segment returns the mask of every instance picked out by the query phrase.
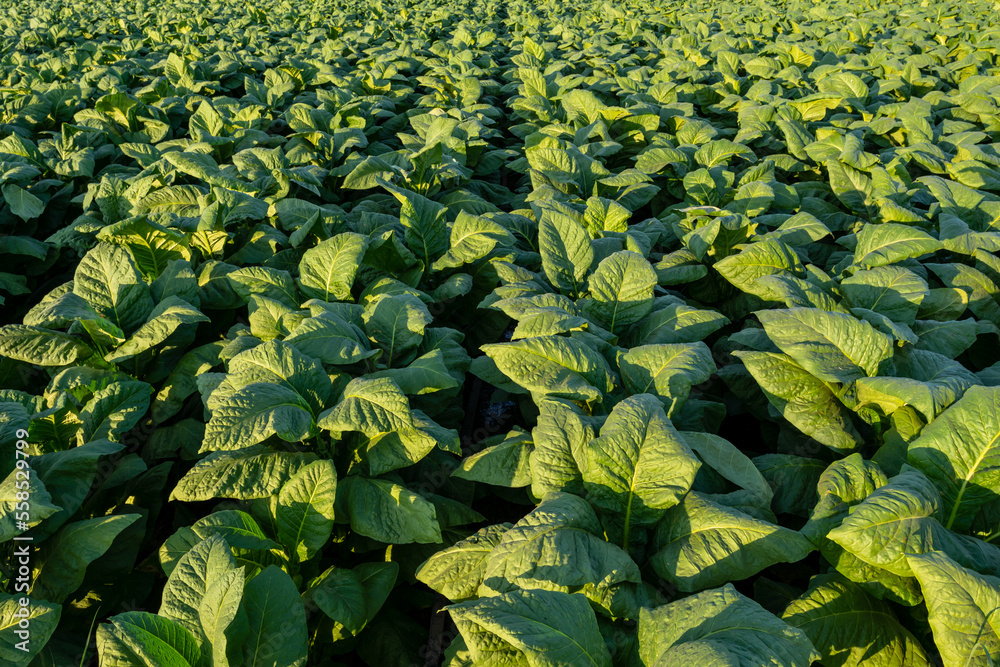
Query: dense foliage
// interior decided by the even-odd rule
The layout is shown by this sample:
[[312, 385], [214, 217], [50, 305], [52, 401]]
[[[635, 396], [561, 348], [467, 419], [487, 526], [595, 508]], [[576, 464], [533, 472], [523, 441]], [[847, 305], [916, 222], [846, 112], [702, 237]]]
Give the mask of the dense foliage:
[[[128, 1], [0, 0], [0, 298], [4, 299], [0, 344], [0, 663], [46, 667], [568, 666], [986, 666], [1000, 655], [1000, 178], [1000, 6], [987, 2], [570, 0]], [[20, 650], [17, 550], [31, 538], [30, 645]]]

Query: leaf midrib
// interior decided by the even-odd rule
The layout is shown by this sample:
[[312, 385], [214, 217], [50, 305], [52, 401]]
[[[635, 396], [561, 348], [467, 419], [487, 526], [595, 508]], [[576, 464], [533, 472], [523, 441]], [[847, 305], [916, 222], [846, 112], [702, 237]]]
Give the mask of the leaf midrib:
[[980, 454], [963, 479], [958, 492], [949, 517], [945, 527], [950, 529], [956, 519], [958, 509], [966, 492], [969, 483], [988, 453], [994, 448], [1000, 439], [1000, 430], [996, 435], [991, 439], [987, 446], [983, 448]]

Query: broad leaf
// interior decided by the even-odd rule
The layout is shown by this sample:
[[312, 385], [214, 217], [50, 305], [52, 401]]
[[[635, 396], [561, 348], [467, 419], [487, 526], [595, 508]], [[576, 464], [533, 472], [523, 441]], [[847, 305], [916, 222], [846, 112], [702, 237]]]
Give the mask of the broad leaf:
[[893, 223], [867, 224], [857, 236], [857, 246], [854, 253], [855, 264], [867, 268], [892, 264], [900, 261], [934, 252], [942, 248], [942, 244], [931, 236], [917, 228]]
[[310, 405], [296, 392], [288, 387], [268, 382], [255, 382], [241, 388], [226, 398], [213, 412], [207, 426], [200, 452], [213, 452], [225, 450], [239, 450], [262, 442], [274, 435], [288, 442], [296, 442], [306, 439], [311, 434], [314, 425]]
[[907, 461], [930, 478], [941, 491], [945, 503], [944, 522], [946, 529], [967, 530], [978, 508], [1000, 496], [1000, 388], [970, 387], [964, 396], [921, 431], [920, 436], [908, 446]]
[[88, 519], [67, 524], [55, 535], [45, 542], [44, 548], [34, 557], [34, 569], [30, 593], [32, 597], [52, 602], [61, 603], [83, 583], [87, 566], [106, 552], [118, 535], [139, 518], [137, 513]]
[[144, 322], [154, 306], [148, 285], [142, 281], [142, 277], [128, 252], [119, 246], [102, 243], [91, 249], [78, 265], [74, 277], [73, 292], [84, 299], [100, 314], [129, 334]]
[[[32, 599], [21, 595], [0, 594], [0, 660], [13, 667], [21, 667], [28, 664], [43, 648], [55, 631], [59, 622], [62, 610], [60, 605]], [[30, 630], [25, 638], [21, 620], [26, 621]], [[28, 605], [22, 606], [21, 600], [27, 601]]]
[[656, 274], [649, 262], [637, 253], [629, 251], [620, 251], [603, 259], [588, 280], [590, 300], [585, 307], [586, 312], [598, 322], [601, 326], [614, 333], [618, 332], [640, 320], [648, 314], [653, 304], [653, 289], [657, 282]]
[[416, 571], [416, 578], [454, 602], [475, 597], [485, 575], [487, 559], [506, 531], [510, 528], [510, 524], [500, 524], [483, 528], [464, 540], [460, 540], [450, 547], [439, 551], [426, 560]]
[[918, 580], [927, 602], [928, 620], [945, 667], [988, 666], [994, 664], [1000, 654], [1000, 623], [996, 611], [1000, 606], [1000, 578], [982, 575], [962, 567], [942, 552], [931, 552], [926, 554], [907, 556], [908, 563]]
[[682, 503], [667, 511], [658, 527], [655, 542], [656, 551], [651, 560], [651, 565], [658, 575], [678, 586], [681, 591], [689, 592], [747, 578], [774, 564], [802, 560], [814, 547], [800, 533], [750, 516], [735, 509], [717, 504], [693, 491], [687, 495]]
[[110, 618], [109, 623], [100, 625], [97, 632], [97, 647], [101, 664], [110, 667], [134, 667], [138, 665], [156, 665], [160, 667], [198, 667], [202, 658], [202, 653], [197, 641], [183, 626], [166, 618], [145, 612], [127, 612]]
[[468, 646], [474, 663], [483, 665], [528, 664], [540, 667], [562, 667], [566, 665], [585, 667], [611, 667], [611, 658], [601, 636], [593, 610], [584, 597], [556, 592], [535, 590], [531, 591], [514, 591], [506, 594], [457, 604], [447, 608]]
[[849, 315], [813, 309], [793, 308], [794, 309], [761, 311], [757, 314], [768, 336], [780, 349], [813, 375], [824, 381], [846, 383], [863, 377], [876, 375], [892, 354], [892, 341], [888, 336]]
[[354, 233], [343, 233], [323, 241], [317, 246], [306, 251], [299, 265], [299, 283], [304, 294], [311, 298], [315, 298], [325, 301], [345, 301], [351, 299], [351, 290], [356, 273], [367, 248], [367, 240], [361, 235]]
[[649, 345], [634, 347], [619, 358], [619, 367], [625, 388], [632, 394], [655, 393], [673, 415], [675, 407], [687, 400], [692, 386], [707, 381], [716, 368], [710, 349], [703, 343]]
[[181, 478], [170, 495], [170, 499], [188, 502], [195, 502], [217, 498], [251, 499], [267, 497], [277, 492], [283, 484], [307, 464], [314, 455], [295, 452], [272, 451], [261, 444], [232, 451], [223, 451], [211, 453], [200, 461]]
[[304, 466], [282, 486], [277, 498], [276, 519], [278, 539], [301, 561], [310, 560], [329, 539], [333, 526], [337, 481], [336, 471], [331, 461], [317, 460]]
[[494, 361], [501, 372], [520, 386], [535, 393], [577, 400], [590, 401], [599, 400], [611, 387], [611, 378], [607, 362], [591, 348], [575, 339], [556, 336], [548, 336], [521, 340], [503, 344], [485, 345], [480, 349]]
[[852, 423], [848, 412], [841, 403], [832, 387], [810, 373], [789, 356], [770, 352], [737, 351], [733, 354], [742, 361], [769, 401], [778, 411], [786, 419], [803, 433], [826, 446], [838, 451], [851, 451], [861, 442], [861, 438]]
[[835, 574], [814, 576], [807, 591], [788, 605], [782, 617], [786, 623], [803, 631], [821, 654], [823, 665], [833, 667], [852, 667], [864, 665], [876, 665], [906, 667], [928, 667], [932, 664], [920, 643], [897, 619], [890, 605], [867, 594], [862, 588]]
[[616, 405], [601, 430], [601, 435], [590, 442], [587, 448], [587, 465], [583, 471], [584, 487], [589, 501], [602, 511], [623, 517], [626, 541], [631, 526], [647, 527], [656, 523], [667, 509], [677, 504], [690, 488], [700, 465], [697, 459], [669, 421], [659, 400], [650, 394], [640, 394], [628, 398]]
[[641, 609], [638, 628], [638, 651], [643, 664], [658, 667], [680, 664], [715, 665], [774, 665], [780, 667], [796, 667], [810, 664], [820, 657], [804, 632], [787, 624], [767, 611], [757, 603], [739, 594], [731, 584], [707, 591], [652, 609]]
[[[353, 530], [362, 535], [388, 544], [431, 543], [441, 543], [441, 534], [434, 505], [429, 501], [400, 485], [387, 480], [354, 476], [350, 476], [339, 483], [337, 494], [338, 515], [349, 519]], [[340, 514], [342, 507], [344, 514]]]
[[307, 634], [305, 609], [301, 598], [291, 577], [276, 566], [269, 566], [246, 584], [243, 597], [250, 632], [243, 646], [244, 666], [249, 667], [300, 667], [306, 664], [307, 650]]

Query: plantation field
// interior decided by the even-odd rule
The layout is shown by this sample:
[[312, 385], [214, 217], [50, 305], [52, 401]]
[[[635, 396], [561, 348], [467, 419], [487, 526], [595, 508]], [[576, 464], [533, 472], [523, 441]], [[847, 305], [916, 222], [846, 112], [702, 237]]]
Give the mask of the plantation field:
[[203, 2], [0, 0], [0, 665], [43, 667], [756, 667], [989, 667], [1000, 661], [1000, 4], [986, 2], [571, 0], [210, 0]]

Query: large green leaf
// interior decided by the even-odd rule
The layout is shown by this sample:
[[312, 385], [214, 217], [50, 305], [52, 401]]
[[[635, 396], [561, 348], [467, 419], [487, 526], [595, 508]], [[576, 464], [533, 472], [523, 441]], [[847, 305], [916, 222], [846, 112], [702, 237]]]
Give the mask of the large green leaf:
[[713, 498], [718, 502], [731, 506], [744, 506], [768, 508], [775, 494], [768, 482], [761, 474], [753, 461], [726, 439], [711, 433], [681, 431], [680, 435], [701, 461], [722, 477], [740, 487], [740, 490], [724, 494], [718, 494]]
[[538, 240], [543, 269], [548, 280], [561, 292], [573, 296], [583, 291], [583, 285], [595, 257], [591, 237], [581, 221], [569, 214], [558, 209], [543, 208], [538, 227]]
[[351, 299], [351, 289], [359, 266], [367, 248], [367, 239], [359, 234], [347, 232], [325, 240], [315, 247], [305, 252], [299, 265], [299, 283], [304, 294], [311, 298], [315, 298], [325, 301], [345, 301]]
[[232, 272], [226, 275], [228, 279], [232, 284], [232, 288], [242, 299], [249, 301], [254, 294], [264, 296], [294, 308], [299, 305], [300, 297], [294, 281], [288, 272], [264, 266], [249, 266]]
[[716, 368], [711, 352], [705, 343], [695, 343], [647, 345], [632, 348], [619, 358], [619, 367], [625, 388], [632, 394], [654, 393], [660, 398], [673, 415], [674, 409], [686, 400], [692, 387], [708, 380]]
[[456, 602], [475, 597], [485, 575], [487, 559], [502, 537], [511, 526], [508, 523], [484, 527], [464, 540], [460, 540], [450, 547], [437, 552], [421, 564], [415, 573], [416, 578], [452, 601]]
[[894, 223], [868, 224], [857, 234], [857, 246], [854, 253], [855, 264], [868, 268], [892, 264], [907, 259], [935, 252], [943, 247], [941, 243], [925, 232], [917, 228]]
[[824, 381], [846, 383], [863, 377], [876, 375], [892, 354], [892, 338], [850, 315], [805, 308], [794, 308], [785, 310], [767, 310], [756, 313], [769, 338], [786, 354], [811, 374]]
[[136, 425], [147, 411], [150, 404], [152, 389], [148, 383], [136, 381], [124, 381], [113, 383], [96, 392], [80, 413], [82, 421], [82, 437], [87, 441], [102, 439], [117, 440], [123, 434]]
[[146, 216], [134, 216], [103, 228], [97, 235], [99, 240], [127, 248], [134, 258], [137, 267], [150, 280], [169, 274], [169, 264], [178, 260], [189, 260], [193, 257], [189, 247], [190, 239], [181, 232], [153, 222]]
[[40, 216], [44, 211], [45, 205], [39, 198], [15, 184], [11, 183], [2, 186], [2, 196], [13, 214], [26, 221]]
[[920, 436], [909, 445], [907, 452], [907, 463], [919, 469], [932, 480], [941, 491], [944, 502], [944, 526], [958, 530], [967, 530], [978, 508], [1000, 496], [1000, 388], [970, 387], [961, 398], [921, 431]]
[[443, 428], [419, 410], [414, 410], [412, 414], [413, 422], [412, 428], [388, 431], [369, 436], [362, 457], [368, 465], [368, 472], [374, 476], [411, 465], [423, 459], [436, 448], [447, 451], [457, 451], [459, 442], [457, 430]]
[[421, 395], [458, 387], [459, 383], [452, 374], [445, 359], [444, 350], [436, 349], [417, 358], [405, 367], [372, 373], [366, 377], [373, 379], [387, 377], [393, 379], [403, 393], [409, 395]]
[[766, 276], [779, 275], [801, 274], [804, 270], [800, 261], [792, 248], [778, 240], [765, 240], [746, 246], [742, 251], [724, 258], [715, 263], [714, 267], [725, 279], [744, 292], [766, 299], [774, 299], [775, 293], [763, 283], [757, 283], [758, 279]]
[[697, 162], [707, 167], [712, 167], [720, 165], [726, 165], [734, 157], [739, 157], [750, 162], [755, 162], [757, 158], [753, 150], [744, 145], [724, 139], [717, 139], [709, 142], [698, 149], [695, 153], [694, 157]]
[[319, 427], [333, 431], [358, 431], [370, 436], [396, 431], [406, 431], [414, 428], [413, 416], [409, 406], [409, 401], [392, 378], [383, 377], [374, 379], [362, 378], [355, 378], [346, 386], [339, 402], [334, 406], [320, 415]]
[[77, 361], [85, 360], [93, 355], [93, 350], [81, 339], [71, 335], [34, 326], [11, 324], [0, 328], [0, 356], [31, 364], [46, 366], [68, 366]]
[[[531, 168], [536, 171], [561, 191], [574, 191], [584, 197], [593, 194], [598, 181], [611, 175], [599, 160], [591, 157], [577, 150], [554, 147], [536, 146], [526, 151], [526, 157]], [[574, 97], [574, 93], [586, 93], [596, 100], [591, 93], [579, 89], [569, 92], [570, 98]]]
[[794, 531], [750, 516], [733, 508], [720, 505], [695, 492], [690, 492], [682, 503], [668, 510], [658, 526], [655, 543], [656, 552], [649, 561], [658, 575], [678, 586], [681, 591], [690, 592], [748, 578], [773, 564], [802, 560], [814, 548], [805, 537]]
[[879, 488], [853, 509], [840, 526], [829, 532], [828, 537], [847, 551], [866, 563], [903, 577], [912, 577], [913, 573], [907, 561], [909, 555], [943, 551], [961, 565], [988, 572], [1000, 571], [1000, 548], [972, 537], [953, 533], [942, 525], [943, 514], [940, 494], [931, 482], [918, 470], [907, 467], [903, 472], [889, 480], [887, 484]]
[[275, 566], [269, 566], [245, 585], [243, 598], [250, 631], [243, 645], [244, 667], [300, 667], [306, 664], [308, 640], [305, 609], [295, 584], [289, 575]]
[[[0, 541], [8, 542], [15, 536], [38, 524], [43, 520], [60, 511], [60, 507], [52, 504], [52, 497], [37, 474], [30, 467], [22, 471], [14, 470], [0, 484]], [[20, 513], [16, 511], [19, 495], [23, 499], [26, 492], [30, 500], [30, 511], [26, 520], [16, 519], [23, 514], [24, 507]]]
[[314, 425], [310, 406], [301, 395], [288, 387], [269, 382], [254, 382], [239, 389], [228, 397], [214, 410], [207, 426], [200, 452], [211, 452], [227, 450], [238, 450], [258, 444], [275, 435], [288, 442], [296, 442], [306, 439], [311, 434]]
[[238, 510], [218, 510], [200, 519], [190, 526], [181, 528], [165, 541], [158, 552], [161, 565], [169, 577], [181, 558], [195, 546], [207, 538], [214, 536], [222, 537], [233, 549], [243, 550], [237, 553], [237, 561], [251, 566], [251, 570], [255, 572], [261, 567], [259, 562], [255, 562], [251, 553], [255, 551], [265, 552], [274, 549], [279, 549], [280, 545], [267, 537], [255, 519], [245, 512]]
[[612, 380], [607, 363], [602, 356], [585, 344], [574, 339], [558, 336], [545, 336], [506, 343], [481, 346], [482, 351], [494, 361], [501, 372], [520, 386], [534, 393], [585, 401], [599, 400], [611, 387]]
[[965, 312], [968, 306], [968, 294], [963, 289], [946, 287], [930, 289], [920, 305], [918, 312], [918, 317], [923, 320], [931, 320], [945, 322], [957, 319]]
[[811, 374], [788, 355], [766, 352], [738, 351], [733, 354], [742, 361], [769, 401], [783, 417], [805, 434], [819, 442], [837, 451], [850, 451], [860, 443], [861, 438], [852, 423], [848, 412], [839, 400], [832, 386]]
[[962, 396], [965, 391], [980, 382], [977, 377], [961, 365], [941, 355], [924, 350], [908, 348], [897, 353], [894, 357], [897, 372], [901, 377], [887, 377], [861, 378], [855, 385], [855, 392], [860, 405], [876, 404], [885, 414], [890, 414], [904, 406], [911, 406], [919, 411], [929, 422]]
[[976, 319], [971, 318], [955, 321], [917, 320], [909, 326], [918, 339], [916, 345], [918, 349], [926, 350], [940, 354], [950, 359], [956, 358], [976, 343], [979, 332]]
[[[21, 595], [10, 595], [0, 592], [0, 660], [12, 667], [21, 667], [28, 664], [43, 648], [55, 631], [60, 619], [62, 610], [60, 605], [32, 599]], [[21, 620], [26, 621], [30, 631], [25, 632]], [[27, 601], [26, 606], [21, 604], [22, 600]]]
[[77, 266], [73, 284], [73, 292], [84, 299], [102, 316], [108, 319], [128, 334], [144, 323], [154, 306], [148, 285], [144, 282], [129, 253], [120, 246], [101, 243], [88, 252]]
[[98, 320], [103, 318], [81, 297], [72, 292], [72, 281], [57, 288], [45, 296], [32, 308], [24, 315], [23, 324], [29, 326], [51, 329], [60, 329], [70, 326], [74, 321], [91, 319]]
[[460, 211], [450, 231], [450, 248], [446, 254], [434, 264], [434, 269], [452, 268], [471, 263], [488, 255], [498, 245], [509, 246], [514, 244], [514, 238], [506, 228], [485, 216], [474, 216], [464, 211]]
[[111, 617], [108, 623], [100, 626], [97, 632], [97, 646], [101, 665], [108, 667], [131, 667], [155, 665], [159, 667], [198, 667], [202, 658], [202, 652], [196, 639], [181, 625], [166, 618], [145, 612], [133, 611]]
[[303, 321], [283, 340], [304, 354], [322, 362], [334, 365], [347, 365], [360, 362], [378, 355], [379, 351], [370, 349], [369, 341], [361, 328], [331, 313], [326, 313], [319, 317], [310, 317]]
[[337, 509], [338, 515], [349, 519], [352, 529], [362, 535], [388, 544], [441, 543], [441, 534], [435, 506], [423, 497], [392, 481], [358, 476], [350, 476], [339, 483], [337, 493]]
[[170, 496], [170, 500], [195, 502], [219, 498], [250, 499], [267, 497], [277, 492], [281, 486], [311, 460], [315, 455], [296, 452], [283, 452], [270, 450], [261, 444], [232, 451], [221, 451], [211, 453], [196, 464], [180, 479]]
[[[517, 588], [573, 591], [588, 584], [604, 587], [627, 581], [640, 582], [639, 569], [626, 552], [599, 537], [603, 531], [594, 510], [587, 502], [573, 494], [557, 494], [548, 495], [540, 505], [505, 532], [487, 559], [480, 595], [505, 593]], [[559, 564], [573, 562], [575, 566], [567, 569]]]
[[448, 248], [448, 232], [446, 220], [447, 207], [415, 192], [390, 185], [380, 179], [376, 179], [380, 185], [394, 195], [401, 205], [400, 221], [405, 229], [405, 239], [407, 244], [417, 257], [423, 261], [425, 270], [429, 270], [432, 265]]
[[890, 605], [869, 595], [860, 587], [836, 574], [814, 576], [807, 591], [787, 606], [782, 617], [786, 623], [803, 631], [821, 654], [823, 667], [928, 667], [932, 664], [920, 643], [899, 621]]
[[587, 465], [583, 470], [584, 487], [589, 501], [601, 511], [622, 516], [625, 528], [626, 541], [630, 526], [647, 527], [656, 523], [667, 509], [677, 504], [690, 488], [701, 464], [667, 418], [660, 400], [649, 394], [639, 394], [628, 398], [616, 405], [601, 430], [601, 435], [590, 442], [587, 448]]
[[587, 328], [588, 322], [585, 318], [571, 313], [561, 308], [551, 307], [540, 307], [526, 310], [520, 314], [518, 324], [511, 337], [512, 340], [565, 333], [575, 330], [581, 330]]
[[1000, 294], [1000, 289], [989, 276], [978, 269], [956, 262], [948, 264], [926, 264], [927, 268], [931, 270], [947, 287], [962, 290], [967, 294], [968, 309], [979, 318], [989, 321], [1000, 327], [1000, 306], [997, 302], [997, 298]]
[[876, 463], [864, 460], [860, 454], [852, 454], [828, 466], [820, 476], [817, 486], [818, 501], [813, 509], [809, 520], [801, 531], [815, 544], [826, 559], [842, 574], [879, 598], [888, 598], [912, 605], [920, 601], [919, 590], [912, 578], [899, 576], [862, 560], [829, 538], [828, 533], [841, 525], [852, 509], [863, 501], [877, 489], [886, 484], [886, 476]]
[[373, 563], [363, 564], [353, 569], [332, 567], [311, 582], [303, 597], [307, 605], [315, 603], [334, 623], [333, 639], [338, 639], [356, 636], [374, 619], [393, 588], [398, 574], [398, 565], [394, 563]]
[[312, 358], [302, 353], [294, 346], [282, 341], [272, 340], [239, 353], [229, 361], [229, 374], [224, 384], [229, 393], [220, 391], [218, 398], [213, 395], [206, 404], [210, 410], [214, 410], [216, 400], [224, 398], [234, 391], [255, 383], [273, 383], [292, 390], [304, 399], [309, 405], [311, 410], [317, 413], [323, 408], [331, 390], [330, 380], [322, 365]]
[[533, 495], [544, 497], [549, 491], [581, 491], [582, 476], [579, 462], [585, 462], [585, 448], [592, 438], [597, 436], [598, 422], [584, 413], [580, 407], [568, 400], [555, 398], [542, 398], [538, 403], [539, 414], [536, 425], [532, 432], [533, 451], [530, 456]]
[[281, 488], [278, 494], [276, 513], [277, 536], [290, 552], [295, 554], [300, 561], [309, 560], [329, 539], [333, 526], [337, 481], [336, 469], [330, 460], [317, 460], [306, 465], [293, 475]]
[[809, 243], [817, 241], [831, 235], [831, 230], [814, 216], [805, 212], [801, 212], [792, 216], [780, 224], [775, 230], [763, 235], [763, 240], [778, 240], [794, 248]]
[[49, 540], [35, 557], [30, 593], [32, 597], [52, 602], [61, 603], [83, 583], [86, 569], [89, 564], [106, 553], [117, 536], [141, 516], [137, 514], [127, 514], [82, 520], [67, 524]]
[[653, 289], [657, 283], [656, 273], [646, 259], [638, 253], [626, 250], [615, 253], [601, 260], [588, 281], [590, 299], [585, 306], [586, 313], [609, 331], [616, 333], [637, 322], [648, 314], [653, 304]]
[[401, 356], [417, 347], [422, 341], [427, 327], [433, 319], [425, 304], [411, 293], [381, 297], [366, 306], [364, 317], [364, 328], [375, 344], [385, 352], [385, 363], [388, 365]]
[[911, 270], [896, 266], [883, 266], [867, 270], [859, 271], [842, 281], [840, 289], [852, 307], [864, 308], [883, 314], [892, 321], [913, 324], [921, 304], [928, 292], [927, 282]]
[[987, 667], [995, 664], [1000, 654], [1000, 618], [996, 613], [1000, 606], [1000, 579], [994, 576], [985, 576], [964, 568], [941, 552], [930, 552], [925, 554], [907, 556], [909, 566], [918, 580], [927, 602], [928, 620], [945, 667]]
[[513, 488], [528, 486], [532, 481], [530, 458], [534, 449], [530, 435], [520, 431], [511, 431], [500, 443], [490, 445], [465, 458], [452, 475], [458, 478]]
[[757, 603], [739, 594], [730, 583], [721, 588], [705, 591], [653, 609], [641, 609], [638, 628], [638, 652], [643, 664], [652, 667], [667, 667], [680, 664], [733, 666], [772, 665], [779, 667], [797, 667], [810, 664], [820, 657], [804, 632], [787, 624], [767, 611]]
[[456, 604], [447, 608], [469, 648], [474, 663], [478, 665], [533, 665], [539, 667], [564, 667], [568, 665], [583, 667], [611, 667], [612, 661], [599, 630], [594, 612], [585, 597], [552, 591], [515, 591], [502, 595]]
[[208, 317], [183, 300], [175, 296], [169, 296], [158, 304], [149, 315], [146, 322], [122, 345], [106, 356], [106, 360], [112, 363], [120, 363], [152, 348], [164, 342], [182, 327], [210, 321]]
[[220, 535], [212, 535], [196, 545], [179, 559], [164, 586], [162, 600], [158, 614], [176, 622], [189, 631], [201, 644], [204, 650], [213, 654], [216, 664], [224, 664], [228, 641], [226, 631], [237, 616], [244, 586], [244, 573], [237, 569], [230, 547]]
[[662, 308], [655, 309], [628, 332], [627, 339], [635, 345], [664, 344], [695, 342], [703, 340], [729, 322], [727, 318], [715, 311], [698, 309], [681, 303], [669, 303]]

